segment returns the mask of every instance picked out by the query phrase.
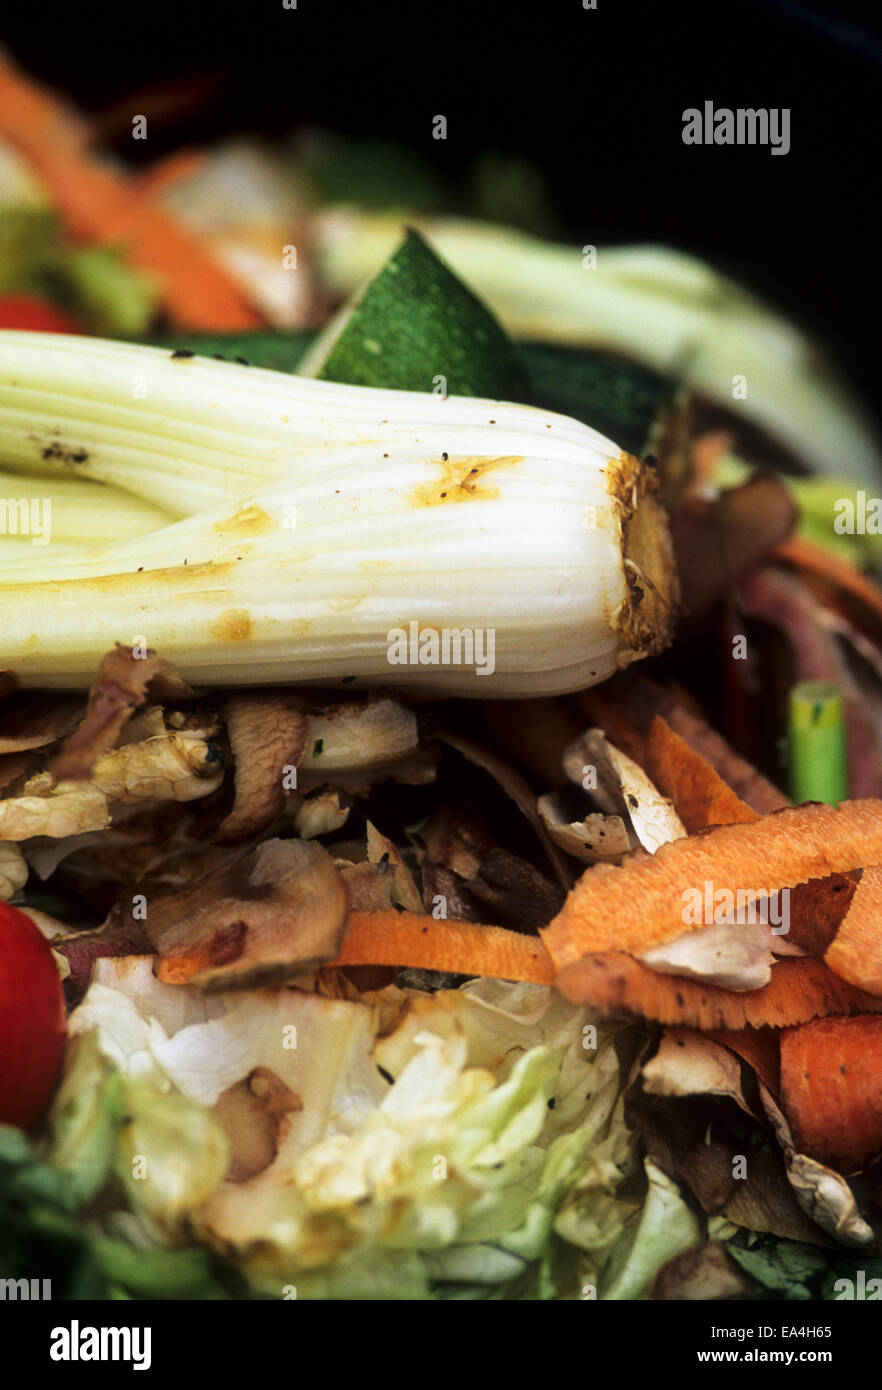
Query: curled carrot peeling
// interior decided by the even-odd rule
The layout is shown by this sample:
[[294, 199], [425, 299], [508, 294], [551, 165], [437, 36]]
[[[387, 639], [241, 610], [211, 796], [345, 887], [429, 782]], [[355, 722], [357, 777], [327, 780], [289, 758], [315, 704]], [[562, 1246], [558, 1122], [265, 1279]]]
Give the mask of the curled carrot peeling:
[[854, 1014], [882, 1008], [882, 1004], [835, 976], [822, 962], [808, 957], [783, 960], [773, 966], [770, 983], [759, 990], [737, 992], [691, 979], [660, 974], [622, 952], [609, 951], [586, 956], [564, 969], [554, 983], [569, 1001], [594, 1007], [606, 1013], [637, 1016], [668, 1024], [680, 1024], [708, 1031], [766, 1027], [785, 1028], [822, 1016]]
[[354, 912], [348, 916], [346, 937], [334, 965], [394, 965], [544, 984], [553, 983], [554, 969], [539, 938], [492, 926], [485, 926], [457, 920], [438, 920], [428, 915], [390, 910], [375, 912]]

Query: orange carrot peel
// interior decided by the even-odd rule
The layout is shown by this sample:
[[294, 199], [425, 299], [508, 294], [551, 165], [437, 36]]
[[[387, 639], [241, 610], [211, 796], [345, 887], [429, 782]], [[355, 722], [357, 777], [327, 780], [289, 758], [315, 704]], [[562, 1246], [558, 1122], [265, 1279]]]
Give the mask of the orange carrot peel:
[[636, 850], [621, 866], [601, 864], [588, 869], [570, 892], [560, 912], [540, 934], [558, 973], [592, 952], [623, 951], [636, 956], [707, 923], [696, 921], [684, 909], [689, 895], [702, 892], [710, 882], [713, 889], [746, 894], [759, 888], [770, 893], [882, 860], [882, 800], [868, 799], [841, 803], [839, 809], [818, 804], [782, 809], [752, 823], [721, 826], [663, 845], [653, 856]]
[[772, 967], [770, 983], [759, 990], [737, 992], [688, 978], [660, 974], [623, 952], [610, 951], [587, 955], [564, 969], [556, 978], [557, 987], [571, 1002], [594, 1007], [608, 1014], [629, 1014], [668, 1024], [684, 1025], [707, 1031], [765, 1027], [784, 1028], [822, 1016], [854, 1014], [882, 1008], [882, 1003], [835, 976], [822, 962], [811, 958], [784, 959]]
[[829, 967], [843, 978], [875, 996], [882, 996], [882, 867], [874, 866], [865, 869], [834, 939], [825, 952], [824, 958]]
[[709, 826], [751, 822], [759, 819], [761, 814], [741, 800], [702, 754], [693, 749], [660, 715], [655, 715], [650, 728], [647, 743], [644, 769], [661, 793], [671, 799], [677, 812], [690, 834]]
[[222, 267], [205, 252], [194, 237], [141, 193], [126, 175], [99, 161], [86, 147], [86, 128], [70, 109], [0, 56], [0, 136], [18, 151], [45, 186], [54, 207], [70, 235], [79, 240], [121, 246], [131, 264], [153, 273], [164, 308], [179, 327], [205, 331], [242, 331], [261, 326], [263, 321]]
[[390, 910], [376, 912], [353, 912], [348, 916], [346, 938], [333, 965], [396, 965], [544, 984], [552, 984], [555, 972], [541, 941], [536, 937], [497, 927], [452, 920], [438, 920], [428, 915]]
[[851, 1018], [825, 1018], [785, 1031], [781, 1036], [781, 1094], [783, 1108], [793, 1130], [797, 1150], [846, 1173], [855, 1172], [882, 1151], [882, 1017], [865, 1015]]

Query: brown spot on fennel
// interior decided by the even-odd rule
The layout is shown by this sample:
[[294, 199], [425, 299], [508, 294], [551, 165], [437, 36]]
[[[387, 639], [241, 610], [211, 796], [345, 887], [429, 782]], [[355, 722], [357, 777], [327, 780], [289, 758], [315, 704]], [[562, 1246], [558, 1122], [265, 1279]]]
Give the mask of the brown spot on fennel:
[[430, 465], [441, 470], [441, 477], [421, 485], [411, 493], [409, 499], [413, 506], [433, 506], [472, 500], [487, 500], [499, 497], [498, 487], [493, 484], [487, 485], [484, 481], [487, 475], [502, 468], [515, 466], [523, 461], [523, 456], [508, 456], [490, 457], [463, 456], [455, 458], [430, 459]]
[[215, 523], [214, 531], [222, 535], [245, 535], [262, 534], [274, 528], [273, 518], [259, 507], [253, 505], [242, 509], [229, 518]]
[[210, 630], [213, 636], [221, 641], [229, 641], [233, 642], [245, 640], [251, 636], [252, 624], [250, 615], [247, 609], [226, 609], [211, 626]]

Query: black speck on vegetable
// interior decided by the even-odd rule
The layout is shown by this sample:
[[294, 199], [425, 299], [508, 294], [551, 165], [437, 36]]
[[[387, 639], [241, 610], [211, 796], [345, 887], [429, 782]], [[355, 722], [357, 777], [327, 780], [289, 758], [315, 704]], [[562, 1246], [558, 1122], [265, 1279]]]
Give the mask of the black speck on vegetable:
[[174, 350], [171, 354], [171, 359], [189, 359], [195, 357], [195, 353], [193, 351], [183, 348], [179, 348]]

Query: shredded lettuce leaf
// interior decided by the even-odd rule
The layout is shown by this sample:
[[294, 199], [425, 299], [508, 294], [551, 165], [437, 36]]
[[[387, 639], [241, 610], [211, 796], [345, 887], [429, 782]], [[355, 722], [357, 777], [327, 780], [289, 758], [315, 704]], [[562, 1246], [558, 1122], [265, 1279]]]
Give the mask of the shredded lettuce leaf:
[[[639, 1161], [635, 1138], [624, 1122], [623, 1093], [636, 1073], [645, 1036], [640, 1026], [601, 1023], [548, 988], [485, 979], [431, 995], [394, 986], [369, 994], [330, 998], [311, 986], [210, 995], [156, 981], [150, 957], [99, 961], [90, 990], [73, 1015], [65, 1076], [49, 1120], [44, 1162], [79, 1197], [104, 1268], [125, 1287], [134, 1250], [186, 1258], [176, 1276], [181, 1287], [225, 1264], [251, 1297], [341, 1299], [585, 1298], [584, 1286], [599, 1283], [599, 1297], [645, 1297], [659, 1264], [702, 1236], [673, 1183]], [[259, 1106], [259, 1096], [285, 1096], [283, 1111], [268, 1109], [256, 1123], [274, 1134], [266, 1155], [245, 1177], [233, 1167], [244, 1138], [229, 1122], [229, 1100]], [[152, 1277], [145, 1264], [139, 1297]]]

